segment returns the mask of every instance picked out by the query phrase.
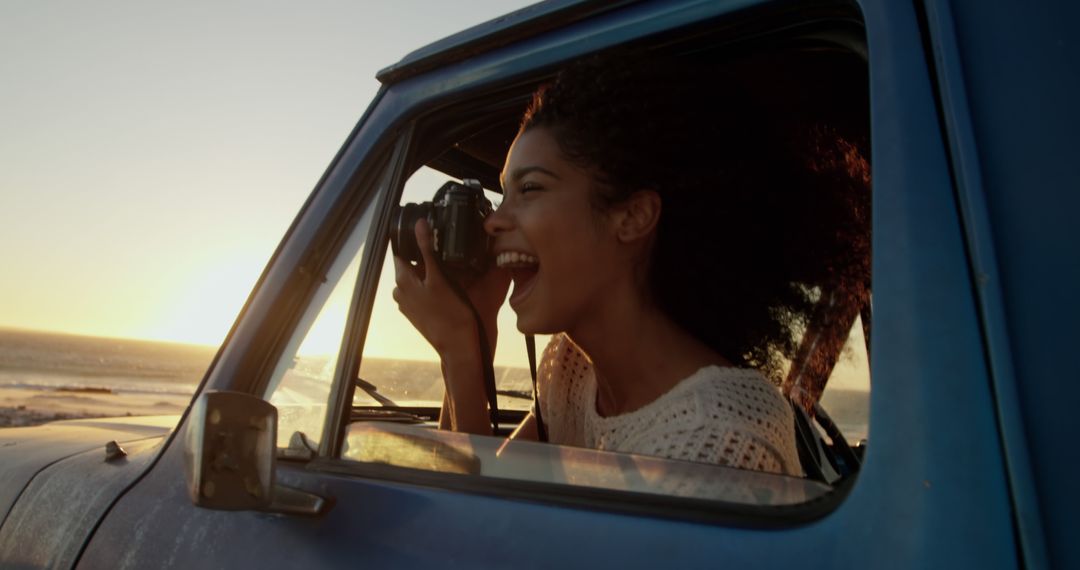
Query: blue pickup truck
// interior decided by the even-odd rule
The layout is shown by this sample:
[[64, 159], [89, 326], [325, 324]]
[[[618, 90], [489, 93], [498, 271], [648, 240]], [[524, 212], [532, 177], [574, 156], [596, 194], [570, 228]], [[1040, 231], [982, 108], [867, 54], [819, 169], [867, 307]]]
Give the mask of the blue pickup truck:
[[[1080, 446], [1068, 443], [1080, 429], [1080, 375], [1067, 357], [1080, 341], [1080, 260], [1075, 212], [1080, 211], [1080, 49], [1072, 25], [1080, 20], [1080, 5], [1062, 0], [1028, 4], [974, 0], [852, 1], [671, 0], [650, 2], [545, 2], [487, 22], [415, 51], [378, 74], [383, 86], [325, 173], [276, 251], [183, 417], [78, 420], [0, 431], [0, 566], [6, 568], [464, 567], [1080, 568], [1076, 515], [1080, 510]], [[387, 321], [387, 245], [398, 205], [428, 199], [441, 180], [471, 180], [496, 193], [502, 160], [530, 94], [567, 62], [610, 51], [691, 59], [755, 72], [772, 103], [803, 105], [865, 134], [872, 168], [872, 287], [866, 304], [828, 321], [867, 357], [872, 375], [863, 433], [839, 416], [859, 399], [829, 401], [832, 376], [822, 377], [799, 422], [805, 478], [431, 429], [441, 394], [431, 393], [430, 366], [380, 358], [385, 348], [423, 344]], [[529, 404], [527, 387], [505, 373], [503, 425], [521, 418]], [[835, 365], [842, 355], [799, 351]]]

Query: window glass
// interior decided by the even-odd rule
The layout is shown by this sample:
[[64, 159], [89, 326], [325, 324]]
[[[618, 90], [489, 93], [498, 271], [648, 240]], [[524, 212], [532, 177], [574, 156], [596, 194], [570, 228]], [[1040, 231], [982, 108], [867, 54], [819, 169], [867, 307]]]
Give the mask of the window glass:
[[839, 358], [830, 376], [819, 403], [827, 412], [848, 441], [853, 444], [867, 440], [869, 420], [870, 370], [862, 319], [857, 317]]
[[[778, 506], [802, 503], [825, 495], [832, 488], [821, 481], [690, 462], [523, 441], [515, 441], [436, 430], [430, 423], [413, 425], [375, 421], [351, 423], [346, 433], [343, 458], [349, 460], [450, 473], [664, 495], [710, 500], [758, 506]], [[857, 317], [838, 360], [833, 369], [820, 401], [849, 443], [865, 442], [868, 426], [870, 375], [861, 319]], [[440, 387], [418, 405], [435, 406], [441, 404], [441, 374], [436, 356], [432, 350], [430, 360], [405, 362], [383, 359], [368, 370], [387, 369], [386, 378], [401, 378], [399, 385], [407, 385], [411, 376], [424, 367], [424, 380]], [[517, 376], [528, 374], [527, 369], [506, 367]], [[514, 336], [500, 333], [500, 343]], [[835, 468], [827, 466], [827, 472], [835, 477]], [[820, 433], [825, 443], [831, 443], [826, 434]]]
[[472, 435], [388, 422], [359, 422], [348, 427], [343, 455], [345, 459], [447, 473], [578, 486], [593, 488], [704, 499], [759, 506], [777, 506], [799, 504], [822, 496], [832, 489], [827, 485], [813, 480], [706, 464], [556, 445]]
[[278, 410], [278, 447], [289, 447], [290, 440], [298, 432], [303, 434], [311, 446], [317, 444], [321, 437], [350, 305], [364, 251], [364, 241], [369, 230], [374, 208], [368, 207], [317, 290], [276, 367], [268, 387], [269, 400]]

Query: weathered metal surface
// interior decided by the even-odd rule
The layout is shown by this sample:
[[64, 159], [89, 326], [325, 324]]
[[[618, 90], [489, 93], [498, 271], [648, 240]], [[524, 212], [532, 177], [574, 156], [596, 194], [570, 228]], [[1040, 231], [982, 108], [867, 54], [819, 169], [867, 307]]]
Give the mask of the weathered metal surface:
[[39, 426], [31, 427], [0, 429], [0, 488], [0, 524], [4, 519], [21, 493], [34, 476], [49, 465], [66, 457], [92, 449], [97, 450], [111, 440], [123, 443], [163, 435], [175, 426], [179, 418], [175, 416], [153, 416], [59, 421]]
[[100, 450], [96, 448], [54, 463], [37, 474], [26, 488], [0, 528], [0, 568], [69, 568], [73, 566], [83, 545], [108, 507], [144, 470], [157, 453], [163, 438], [159, 436], [126, 444], [128, 455], [111, 461], [103, 461]]

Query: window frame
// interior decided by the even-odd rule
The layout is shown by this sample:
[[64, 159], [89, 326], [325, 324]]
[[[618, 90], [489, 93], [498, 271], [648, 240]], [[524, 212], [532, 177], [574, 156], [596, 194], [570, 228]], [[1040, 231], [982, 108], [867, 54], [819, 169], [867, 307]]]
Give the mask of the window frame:
[[[832, 491], [815, 499], [791, 506], [761, 506], [557, 484], [430, 471], [382, 464], [366, 464], [340, 458], [348, 429], [348, 416], [356, 387], [352, 379], [358, 376], [380, 274], [387, 253], [392, 209], [398, 204], [407, 178], [434, 158], [432, 149], [443, 150], [455, 136], [441, 131], [435, 141], [425, 140], [427, 127], [445, 117], [448, 108], [485, 115], [509, 93], [531, 93], [533, 87], [554, 73], [552, 67], [530, 67], [522, 76], [473, 87], [471, 94], [453, 90], [445, 95], [429, 91], [392, 121], [397, 127], [382, 137], [392, 149], [386, 164], [392, 171], [389, 184], [381, 186], [369, 207], [377, 208], [365, 245], [373, 250], [363, 258], [350, 308], [322, 438], [316, 458], [307, 463], [306, 469], [511, 499], [522, 499], [575, 507], [754, 528], [787, 528], [816, 520], [837, 509], [859, 478], [849, 477], [832, 486]], [[740, 46], [773, 45], [777, 38], [823, 40], [851, 51], [868, 62], [865, 36], [851, 30], [852, 21], [837, 17], [823, 33], [820, 20], [805, 21], [797, 34], [784, 27], [768, 28], [767, 38], [750, 35]], [[597, 47], [588, 53], [604, 51], [606, 47]], [[859, 32], [865, 32], [865, 25], [859, 22]], [[467, 124], [481, 123], [483, 116]]]
[[[360, 275], [360, 270], [370, 250], [368, 245], [374, 220], [374, 211], [369, 207], [361, 207], [346, 226], [334, 253], [326, 256], [326, 263], [320, 279], [315, 280], [303, 309], [299, 311], [292, 332], [285, 339], [264, 388], [262, 398], [272, 403], [274, 394], [285, 385], [287, 371], [294, 367], [300, 349], [308, 338], [333, 295], [339, 287], [348, 287], [349, 305], [346, 309], [346, 319], [351, 311]], [[327, 417], [330, 413], [331, 397], [338, 384], [337, 379], [341, 371], [340, 359], [348, 343], [347, 320], [340, 330], [341, 337], [333, 357], [334, 365], [326, 395], [326, 407], [320, 428], [325, 431]], [[374, 171], [381, 174], [373, 178], [374, 189], [387, 185], [390, 173], [388, 169], [375, 166]], [[286, 446], [277, 445], [278, 452], [290, 456], [310, 454], [310, 450], [290, 448]], [[278, 437], [280, 441], [283, 427], [293, 431], [293, 426], [283, 426], [282, 414], [279, 407], [278, 418]], [[303, 432], [308, 438], [322, 441], [325, 432], [320, 431], [317, 438], [308, 432]], [[358, 260], [355, 277], [349, 279], [349, 268]]]
[[414, 133], [411, 121], [405, 128], [395, 134], [391, 152], [379, 179], [388, 178], [388, 183], [377, 187], [377, 193], [367, 207], [374, 208], [373, 218], [364, 242], [368, 252], [363, 256], [354, 286], [334, 377], [334, 385], [331, 389], [323, 432], [318, 451], [320, 457], [338, 457], [341, 453], [348, 416], [356, 387], [354, 379], [358, 377], [360, 363], [372, 313], [380, 272], [388, 248], [382, 246], [388, 240], [392, 209], [397, 205], [393, 197], [400, 195], [403, 184], [404, 161]]

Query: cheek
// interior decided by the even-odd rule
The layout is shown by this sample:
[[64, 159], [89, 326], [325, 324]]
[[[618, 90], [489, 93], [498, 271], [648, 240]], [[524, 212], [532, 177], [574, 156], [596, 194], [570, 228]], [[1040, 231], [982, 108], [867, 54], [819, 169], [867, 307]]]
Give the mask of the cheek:
[[614, 265], [615, 256], [602, 234], [595, 227], [592, 219], [583, 219], [551, 228], [550, 239], [546, 241], [547, 246], [542, 253], [542, 260], [546, 265], [541, 269], [553, 298], [568, 302], [594, 297], [599, 288], [610, 281], [617, 269]]
[[566, 199], [552, 199], [519, 211], [518, 226], [531, 246], [541, 259], [541, 272], [553, 285], [565, 282], [580, 283], [593, 280], [598, 272], [603, 273], [605, 265], [610, 264], [614, 256], [609, 243], [612, 239], [605, 230], [602, 220], [598, 219], [590, 204], [579, 196], [566, 195]]
[[537, 246], [546, 249], [552, 263], [561, 268], [570, 269], [590, 268], [602, 260], [598, 255], [602, 250], [602, 237], [598, 233], [591, 220], [578, 216], [557, 215], [557, 221], [544, 228], [542, 243]]

